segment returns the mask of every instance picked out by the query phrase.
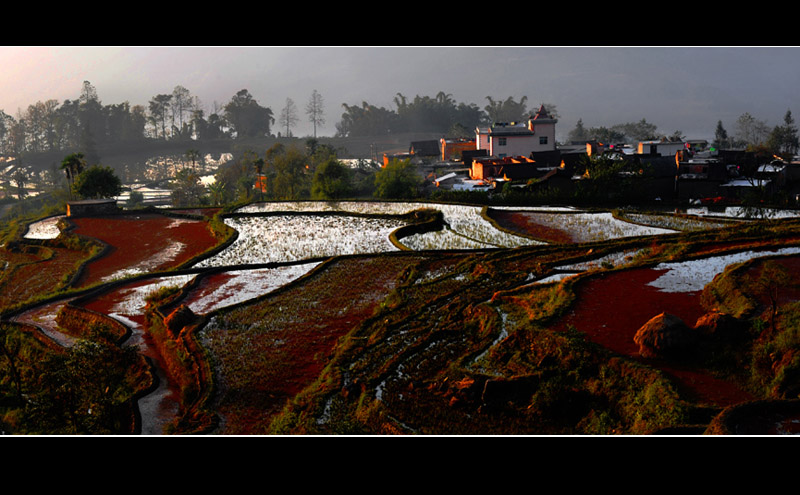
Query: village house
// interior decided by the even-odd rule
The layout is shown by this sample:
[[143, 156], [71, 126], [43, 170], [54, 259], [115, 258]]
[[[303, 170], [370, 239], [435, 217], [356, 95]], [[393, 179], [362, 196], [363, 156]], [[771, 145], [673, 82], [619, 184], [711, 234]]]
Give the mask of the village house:
[[533, 152], [553, 151], [556, 149], [555, 128], [557, 121], [549, 115], [542, 105], [535, 115], [531, 116], [527, 122], [496, 123], [489, 127], [476, 129], [476, 143], [477, 149], [485, 149], [490, 156], [500, 157], [517, 156], [528, 156]]
[[484, 158], [488, 156], [486, 150], [471, 149], [462, 151], [461, 160], [463, 165], [467, 168], [471, 168], [472, 162], [476, 159]]
[[76, 217], [111, 214], [118, 213], [120, 210], [115, 199], [92, 199], [88, 200], [72, 201], [67, 202], [66, 217]]
[[708, 141], [703, 139], [691, 139], [685, 141], [688, 149], [693, 153], [697, 153], [705, 151], [708, 149]]
[[470, 176], [471, 180], [479, 180], [488, 181], [495, 179], [502, 178], [508, 180], [526, 180], [536, 176], [536, 172], [535, 161], [525, 156], [515, 156], [511, 157], [491, 157], [475, 159], [472, 162]]
[[425, 141], [417, 141], [411, 142], [408, 153], [413, 156], [422, 158], [423, 157], [436, 157], [440, 155], [439, 142], [435, 140], [427, 140]]
[[637, 154], [643, 155], [674, 156], [678, 152], [688, 149], [688, 144], [681, 141], [650, 140], [652, 141], [643, 141], [638, 143]]
[[441, 138], [440, 142], [441, 158], [442, 161], [455, 161], [462, 160], [462, 156], [465, 151], [472, 151], [477, 149], [476, 141], [474, 139], [462, 138]]
[[411, 160], [416, 156], [411, 153], [401, 152], [397, 152], [393, 153], [391, 152], [383, 153], [383, 167], [385, 167], [393, 160]]

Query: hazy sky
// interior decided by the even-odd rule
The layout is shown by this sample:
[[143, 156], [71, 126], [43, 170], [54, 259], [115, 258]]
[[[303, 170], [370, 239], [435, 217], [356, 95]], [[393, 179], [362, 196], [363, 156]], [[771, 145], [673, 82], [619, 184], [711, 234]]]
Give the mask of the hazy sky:
[[541, 102], [555, 105], [560, 116], [557, 132], [562, 139], [581, 118], [585, 127], [606, 126], [645, 119], [666, 135], [680, 129], [688, 138], [712, 138], [718, 120], [732, 134], [737, 117], [746, 112], [772, 126], [782, 123], [787, 109], [800, 121], [800, 47], [302, 47], [254, 47], [0, 46], [0, 109], [11, 115], [37, 101], [76, 99], [85, 80], [93, 84], [103, 105], [127, 102], [144, 105], [156, 94], [170, 93], [178, 84], [186, 88], [210, 110], [215, 102], [223, 106], [238, 90], [247, 89], [260, 105], [270, 107], [277, 118], [288, 97], [296, 103], [301, 121], [292, 131], [300, 137], [312, 133], [303, 110], [314, 88], [323, 96], [326, 123], [317, 133], [332, 136], [343, 111], [342, 104], [360, 105], [362, 101], [392, 109], [397, 92], [411, 98], [417, 95], [434, 97], [441, 90], [457, 101], [485, 107], [487, 95], [497, 99], [528, 97], [528, 107], [535, 110]]

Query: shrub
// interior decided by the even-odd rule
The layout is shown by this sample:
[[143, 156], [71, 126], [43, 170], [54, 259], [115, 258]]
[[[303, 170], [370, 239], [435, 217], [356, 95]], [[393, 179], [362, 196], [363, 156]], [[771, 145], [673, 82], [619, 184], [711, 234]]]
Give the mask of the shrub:
[[122, 189], [121, 181], [110, 167], [93, 166], [81, 173], [77, 176], [73, 185], [73, 191], [81, 197], [86, 198], [105, 198], [118, 196]]
[[800, 302], [794, 302], [782, 306], [780, 315], [774, 332], [762, 333], [762, 337], [755, 342], [752, 349], [751, 372], [751, 383], [764, 397], [783, 398], [796, 398], [800, 393], [800, 335]]
[[416, 171], [416, 167], [408, 160], [399, 160], [393, 159], [383, 168], [376, 173], [375, 178], [375, 195], [380, 198], [389, 199], [400, 199], [413, 198], [418, 195], [417, 188], [421, 182], [421, 180]]
[[349, 170], [344, 164], [333, 158], [332, 158], [319, 165], [315, 171], [312, 181], [311, 192], [312, 199], [339, 199], [347, 196], [350, 192], [350, 175]]

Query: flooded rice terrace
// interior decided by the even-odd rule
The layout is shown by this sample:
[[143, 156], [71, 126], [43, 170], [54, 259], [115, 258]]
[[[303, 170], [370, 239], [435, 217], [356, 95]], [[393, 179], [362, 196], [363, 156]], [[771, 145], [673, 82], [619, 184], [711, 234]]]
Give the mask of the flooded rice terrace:
[[[195, 279], [194, 287], [184, 295], [183, 303], [200, 316], [265, 295], [297, 280], [318, 266], [319, 260], [308, 264], [303, 261], [349, 255], [394, 252], [406, 249], [413, 251], [490, 249], [606, 241], [641, 236], [657, 236], [697, 230], [721, 228], [731, 224], [710, 217], [739, 217], [742, 213], [732, 210], [721, 216], [699, 210], [690, 216], [653, 215], [631, 212], [619, 216], [606, 212], [591, 212], [569, 207], [491, 207], [415, 202], [343, 201], [258, 202], [241, 208], [223, 221], [238, 233], [236, 240], [221, 251], [192, 265], [193, 274], [150, 278], [124, 285], [95, 298], [83, 306], [120, 321], [133, 331], [128, 344], [139, 345], [144, 354], [158, 362], [157, 352], [149, 345], [143, 321], [145, 296], [165, 286], [182, 287]], [[172, 269], [213, 246], [214, 238], [196, 229], [203, 222], [150, 214], [135, 214], [103, 219], [73, 219], [77, 233], [102, 240], [114, 248], [110, 254], [87, 264], [83, 284], [102, 282]], [[761, 256], [800, 254], [798, 247], [780, 250], [744, 251], [726, 255], [658, 265], [644, 282], [648, 290], [660, 293], [697, 293], [728, 265]], [[144, 434], [157, 434], [177, 407], [175, 394], [162, 375], [162, 385], [140, 402]], [[403, 215], [422, 208], [438, 209], [443, 215], [443, 229], [400, 238], [398, 246], [390, 240], [391, 234], [408, 223], [388, 216]], [[554, 267], [558, 273], [537, 283], [546, 283], [609, 266], [622, 267], [637, 255], [636, 251], [624, 250], [577, 262]], [[59, 331], [53, 317], [59, 307], [58, 303], [34, 308], [16, 318], [38, 326], [52, 336]], [[52, 239], [61, 234], [58, 225], [63, 216], [55, 216], [30, 224], [25, 239]], [[617, 350], [632, 355], [632, 340]], [[246, 267], [268, 263], [287, 264], [273, 267]], [[686, 317], [695, 317], [698, 309], [691, 309]], [[354, 215], [387, 215], [380, 218]], [[69, 345], [69, 339], [61, 338], [63, 345]], [[131, 223], [121, 228], [116, 222]], [[342, 215], [324, 215], [333, 211]]]

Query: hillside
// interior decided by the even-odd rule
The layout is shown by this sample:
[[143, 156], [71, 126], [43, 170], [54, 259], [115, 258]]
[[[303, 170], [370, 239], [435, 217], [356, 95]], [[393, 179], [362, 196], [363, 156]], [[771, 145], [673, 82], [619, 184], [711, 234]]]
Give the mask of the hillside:
[[[797, 293], [790, 277], [800, 269], [800, 219], [787, 218], [755, 221], [729, 215], [651, 213], [631, 210], [604, 211], [566, 207], [490, 207], [418, 202], [299, 202], [254, 203], [230, 213], [219, 209], [148, 209], [100, 218], [53, 218], [34, 223], [3, 251], [3, 328], [7, 343], [1, 360], [2, 429], [11, 433], [280, 434], [564, 435], [793, 433], [798, 415]], [[24, 397], [38, 394], [44, 404], [48, 375], [36, 375], [33, 356], [72, 356], [93, 341], [127, 370], [107, 387], [117, 391], [100, 424], [79, 418], [59, 423], [55, 401], [50, 409], [33, 408]], [[146, 362], [149, 372], [124, 352], [131, 348]], [[75, 401], [96, 397], [90, 385]]]

